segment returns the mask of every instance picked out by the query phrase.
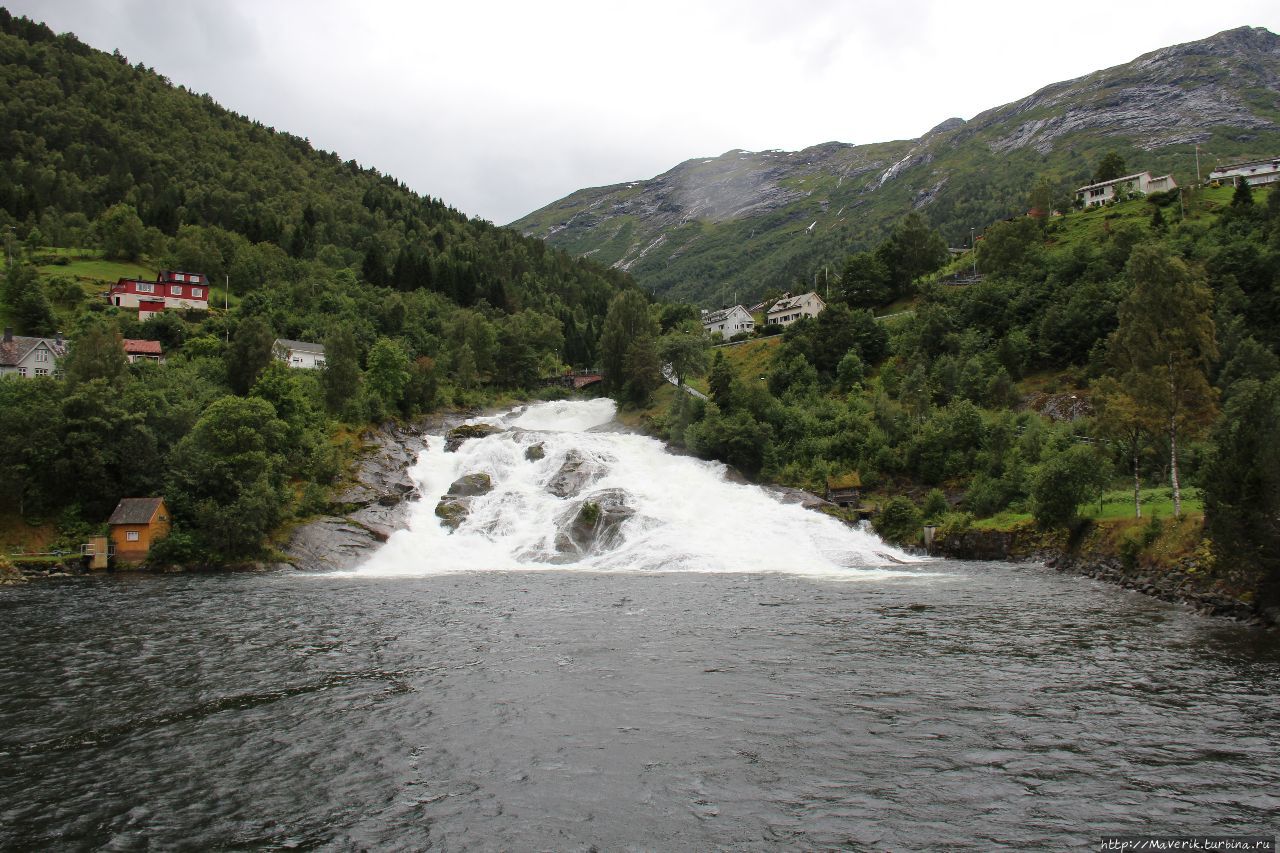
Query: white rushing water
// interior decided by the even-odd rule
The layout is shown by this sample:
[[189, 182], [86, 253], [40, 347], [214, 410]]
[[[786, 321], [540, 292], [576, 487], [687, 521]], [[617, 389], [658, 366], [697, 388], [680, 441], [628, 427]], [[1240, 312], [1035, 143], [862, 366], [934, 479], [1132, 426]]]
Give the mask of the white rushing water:
[[[505, 432], [464, 442], [455, 452], [444, 452], [444, 436], [430, 436], [425, 450], [411, 472], [424, 498], [413, 506], [407, 529], [398, 532], [356, 572], [361, 575], [417, 575], [459, 571], [544, 569], [610, 571], [779, 572], [874, 579], [911, 571], [901, 564], [917, 561], [867, 532], [854, 529], [821, 514], [781, 500], [767, 489], [728, 481], [724, 465], [671, 454], [659, 441], [611, 428], [616, 408], [611, 400], [542, 403], [471, 421], [505, 427]], [[569, 544], [564, 535], [586, 502], [607, 508], [610, 495], [624, 504], [625, 520], [600, 541]], [[493, 491], [469, 499], [468, 514], [457, 530], [449, 530], [434, 513], [438, 501], [458, 478], [481, 473], [489, 475]], [[586, 479], [575, 493], [561, 498], [547, 489], [567, 461], [578, 464]], [[540, 444], [544, 458], [530, 460], [525, 452]]]

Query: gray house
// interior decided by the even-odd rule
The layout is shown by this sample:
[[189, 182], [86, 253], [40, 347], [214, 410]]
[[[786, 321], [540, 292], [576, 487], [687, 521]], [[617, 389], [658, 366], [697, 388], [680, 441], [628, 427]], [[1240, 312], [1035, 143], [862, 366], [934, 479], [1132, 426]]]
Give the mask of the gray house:
[[31, 337], [14, 335], [11, 328], [6, 328], [0, 343], [0, 376], [15, 375], [22, 377], [51, 376], [57, 372], [56, 361], [67, 353], [67, 346], [60, 334], [53, 338]]

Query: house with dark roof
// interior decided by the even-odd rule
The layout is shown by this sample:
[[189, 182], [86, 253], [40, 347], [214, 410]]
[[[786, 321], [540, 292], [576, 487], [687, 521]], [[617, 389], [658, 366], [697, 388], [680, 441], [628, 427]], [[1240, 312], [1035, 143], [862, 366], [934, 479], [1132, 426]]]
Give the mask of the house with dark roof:
[[122, 498], [108, 521], [109, 535], [117, 562], [136, 563], [145, 560], [153, 544], [168, 535], [171, 525], [169, 513], [162, 498]]
[[0, 376], [11, 375], [28, 378], [39, 376], [54, 376], [57, 370], [56, 361], [67, 353], [67, 342], [59, 335], [53, 338], [33, 337], [14, 335], [12, 328], [6, 328], [0, 341]]
[[165, 359], [161, 343], [157, 341], [130, 339], [123, 339], [123, 348], [129, 362], [134, 363], [140, 360], [164, 363]]
[[284, 361], [290, 368], [312, 369], [323, 368], [325, 364], [325, 349], [322, 344], [284, 339], [277, 339], [273, 345], [273, 355], [278, 359]]
[[750, 312], [741, 305], [736, 305], [732, 307], [704, 313], [701, 320], [704, 329], [708, 334], [719, 333], [726, 339], [742, 332], [750, 332], [754, 330], [755, 326], [754, 320]]
[[826, 304], [816, 292], [812, 291], [795, 297], [787, 292], [770, 307], [767, 313], [767, 323], [779, 325], [785, 327], [804, 317], [815, 317], [826, 308]]

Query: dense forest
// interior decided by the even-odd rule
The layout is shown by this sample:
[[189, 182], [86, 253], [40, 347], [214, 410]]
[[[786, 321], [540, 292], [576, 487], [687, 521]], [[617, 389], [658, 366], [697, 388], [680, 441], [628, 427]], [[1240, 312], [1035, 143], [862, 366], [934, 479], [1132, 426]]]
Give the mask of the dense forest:
[[[224, 109], [151, 71], [0, 9], [0, 225], [9, 258], [0, 290], [0, 321], [20, 335], [63, 335], [73, 343], [60, 377], [0, 382], [0, 510], [59, 523], [62, 544], [73, 545], [124, 496], [166, 493], [178, 524], [161, 558], [225, 561], [259, 553], [265, 533], [285, 519], [320, 509], [323, 485], [342, 475], [348, 427], [448, 407], [480, 406], [504, 394], [530, 394], [569, 367], [595, 364], [605, 311], [616, 293], [635, 289], [627, 275], [571, 256], [416, 194], [394, 179]], [[146, 321], [99, 298], [111, 276], [159, 269], [203, 272], [217, 289], [209, 312], [172, 310]], [[322, 372], [287, 371], [271, 357], [276, 337], [324, 343], [328, 367]], [[125, 364], [121, 338], [160, 340], [168, 357], [165, 364]]]

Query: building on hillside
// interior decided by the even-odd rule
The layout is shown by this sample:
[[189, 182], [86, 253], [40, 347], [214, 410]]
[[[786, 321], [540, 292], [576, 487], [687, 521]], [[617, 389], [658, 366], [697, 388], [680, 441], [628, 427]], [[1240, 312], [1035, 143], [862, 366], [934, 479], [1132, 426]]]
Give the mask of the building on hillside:
[[767, 312], [767, 323], [782, 326], [787, 326], [804, 317], [815, 317], [825, 309], [826, 304], [816, 292], [812, 291], [798, 296], [793, 296], [789, 293], [785, 293]]
[[140, 321], [167, 310], [178, 309], [208, 310], [209, 288], [204, 274], [164, 270], [159, 273], [156, 282], [142, 279], [120, 278], [107, 294], [108, 303], [115, 306], [138, 309]]
[[150, 361], [158, 363], [164, 363], [165, 359], [161, 343], [156, 341], [133, 339], [123, 339], [123, 345], [124, 351], [130, 363], [134, 363], [138, 361]]
[[5, 328], [0, 343], [0, 376], [13, 375], [21, 377], [54, 376], [58, 373], [57, 360], [67, 353], [67, 344], [60, 334], [53, 338], [33, 337], [14, 335], [12, 328]]
[[704, 329], [708, 334], [718, 333], [727, 338], [742, 332], [752, 332], [755, 327], [755, 322], [750, 312], [740, 304], [732, 307], [703, 313], [701, 321]]
[[1246, 161], [1217, 167], [1210, 172], [1209, 181], [1225, 182], [1229, 180], [1233, 185], [1242, 180], [1251, 186], [1266, 185], [1280, 181], [1280, 156], [1269, 159]]
[[1083, 186], [1075, 191], [1077, 203], [1086, 208], [1102, 205], [1115, 199], [1120, 195], [1131, 193], [1147, 194], [1166, 191], [1178, 187], [1171, 174], [1154, 178], [1149, 171], [1145, 171], [1115, 179]]
[[860, 490], [862, 485], [858, 472], [851, 472], [840, 476], [828, 476], [827, 481], [826, 499], [831, 502], [843, 507], [858, 507], [861, 503]]
[[121, 562], [137, 563], [145, 560], [152, 546], [169, 534], [171, 525], [167, 508], [162, 498], [123, 498], [119, 503], [108, 521], [110, 539], [115, 559]]
[[325, 349], [322, 344], [284, 339], [277, 339], [273, 345], [273, 356], [292, 368], [311, 369], [323, 368], [325, 364]]

